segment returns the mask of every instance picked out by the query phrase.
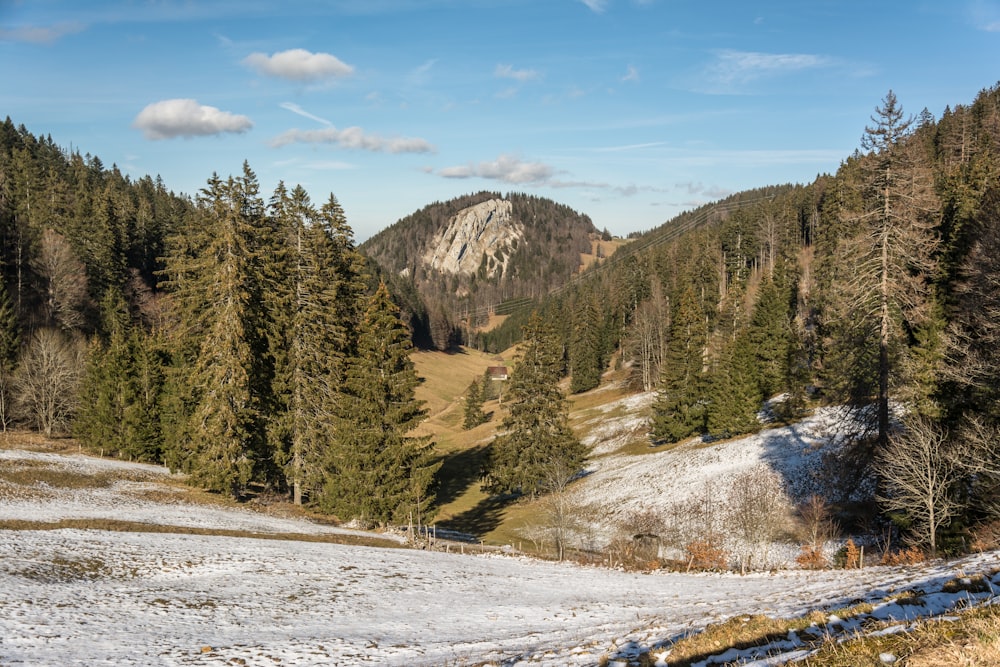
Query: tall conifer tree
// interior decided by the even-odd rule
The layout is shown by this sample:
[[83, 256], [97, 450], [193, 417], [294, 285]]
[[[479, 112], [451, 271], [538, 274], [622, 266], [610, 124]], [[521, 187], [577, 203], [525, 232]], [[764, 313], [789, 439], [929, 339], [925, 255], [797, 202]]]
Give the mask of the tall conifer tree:
[[519, 493], [534, 495], [546, 492], [553, 472], [564, 471], [575, 472], [581, 468], [586, 458], [586, 449], [569, 428], [567, 404], [558, 385], [562, 368], [561, 347], [558, 335], [535, 313], [525, 327], [523, 348], [510, 380], [505, 399], [509, 411], [502, 423], [501, 432], [493, 441], [484, 470], [484, 488], [491, 493]]
[[409, 356], [412, 347], [409, 331], [403, 323], [385, 285], [381, 284], [369, 301], [358, 326], [355, 354], [347, 362], [344, 390], [337, 403], [338, 418], [328, 458], [326, 481], [319, 500], [319, 506], [345, 520], [356, 519], [363, 523], [384, 525], [414, 518], [425, 518], [432, 500], [431, 486], [438, 463], [433, 462], [429, 438], [407, 436], [426, 416], [422, 401], [416, 400], [414, 391], [419, 381]]
[[0, 271], [0, 365], [6, 370], [12, 369], [20, 349], [20, 336], [18, 319], [13, 302], [9, 297], [2, 271]]
[[569, 350], [571, 379], [570, 392], [577, 393], [593, 389], [599, 385], [604, 363], [603, 337], [604, 333], [604, 318], [592, 294], [581, 295], [572, 315], [572, 327]]
[[209, 489], [240, 497], [269, 458], [266, 448], [265, 415], [271, 380], [263, 321], [261, 283], [255, 243], [263, 212], [255, 174], [244, 164], [244, 176], [223, 182], [214, 176], [199, 197], [206, 233], [188, 242], [193, 254], [179, 249], [168, 268], [172, 284], [179, 288], [180, 313], [188, 317], [184, 329], [193, 335], [195, 355], [187, 371], [190, 375], [183, 411], [187, 413], [184, 426], [176, 430], [178, 451], [171, 458], [190, 473], [193, 481]]
[[761, 397], [752, 344], [746, 332], [740, 332], [735, 341], [729, 344], [711, 378], [710, 402], [708, 407], [706, 425], [709, 433], [714, 436], [729, 437], [754, 431], [758, 428], [757, 414], [761, 405]]
[[[841, 214], [857, 233], [844, 241], [839, 249], [841, 260], [852, 274], [839, 296], [841, 340], [852, 337], [870, 348], [863, 354], [840, 348], [861, 364], [849, 369], [859, 381], [849, 398], [856, 404], [868, 404], [874, 394], [875, 410], [874, 428], [879, 446], [887, 446], [890, 423], [890, 391], [897, 391], [906, 380], [903, 371], [907, 354], [908, 332], [924, 326], [931, 314], [930, 290], [938, 241], [934, 226], [939, 207], [926, 157], [919, 154], [921, 143], [912, 140], [912, 119], [906, 117], [891, 90], [876, 111], [862, 139], [862, 146], [870, 152], [858, 159], [856, 197]], [[865, 394], [865, 385], [870, 382], [873, 386]]]
[[682, 294], [672, 320], [666, 355], [660, 374], [660, 384], [654, 405], [651, 431], [653, 439], [675, 442], [700, 432], [705, 428], [705, 398], [704, 355], [707, 336], [707, 328], [703, 311], [690, 284]]

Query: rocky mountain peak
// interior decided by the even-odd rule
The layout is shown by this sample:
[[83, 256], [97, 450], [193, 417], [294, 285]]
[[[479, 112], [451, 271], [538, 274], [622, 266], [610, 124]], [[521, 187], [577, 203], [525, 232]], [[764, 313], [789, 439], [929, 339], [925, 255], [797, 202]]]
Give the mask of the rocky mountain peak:
[[512, 202], [494, 198], [466, 208], [454, 215], [447, 225], [436, 233], [431, 244], [423, 258], [425, 265], [444, 273], [473, 275], [477, 272], [484, 261], [488, 263], [487, 276], [492, 277], [505, 268], [513, 241], [523, 238], [523, 226], [512, 217]]

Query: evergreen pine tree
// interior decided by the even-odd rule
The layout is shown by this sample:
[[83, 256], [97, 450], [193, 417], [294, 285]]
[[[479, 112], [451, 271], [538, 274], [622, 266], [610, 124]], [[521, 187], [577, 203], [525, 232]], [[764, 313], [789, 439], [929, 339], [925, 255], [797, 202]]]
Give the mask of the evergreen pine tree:
[[358, 326], [356, 352], [347, 362], [344, 391], [337, 404], [338, 418], [328, 457], [326, 480], [319, 499], [320, 507], [344, 520], [355, 519], [364, 524], [385, 525], [413, 518], [426, 519], [432, 499], [431, 488], [434, 474], [440, 464], [433, 461], [429, 437], [407, 436], [424, 419], [426, 412], [414, 392], [419, 380], [409, 356], [412, 347], [409, 331], [399, 318], [397, 310], [383, 282], [369, 300]]
[[348, 423], [334, 417], [342, 410], [343, 386], [346, 380], [348, 358], [354, 354], [357, 313], [364, 298], [360, 259], [353, 245], [350, 229], [337, 209], [328, 202], [302, 232], [301, 250], [297, 252], [296, 272], [299, 277], [296, 288], [294, 315], [292, 319], [290, 357], [292, 370], [292, 450], [286, 469], [297, 502], [301, 502], [302, 490], [313, 500], [325, 484], [331, 444], [336, 438], [337, 429], [350, 428]]
[[[214, 491], [240, 496], [271, 457], [266, 449], [265, 417], [271, 380], [262, 306], [261, 279], [255, 242], [263, 211], [255, 175], [245, 164], [243, 176], [223, 182], [214, 176], [200, 197], [204, 231], [186, 242], [168, 261], [167, 271], [176, 290], [183, 323], [179, 354], [187, 348], [194, 355], [177, 370], [189, 377], [174, 376], [169, 404], [175, 426], [169, 431], [176, 439], [167, 459], [190, 473], [192, 481]], [[177, 418], [187, 422], [178, 429]]]
[[761, 395], [766, 398], [773, 396], [787, 387], [789, 374], [788, 366], [791, 350], [791, 336], [790, 315], [788, 301], [775, 280], [765, 278], [760, 290], [749, 324], [749, 343], [755, 357], [758, 381]]
[[654, 404], [651, 433], [654, 440], [676, 442], [704, 430], [706, 417], [704, 408], [705, 392], [703, 367], [707, 330], [704, 315], [692, 288], [688, 286], [682, 294], [672, 321], [665, 359], [660, 372], [660, 384]]
[[553, 471], [578, 471], [586, 459], [586, 449], [569, 428], [567, 404], [558, 386], [563, 364], [560, 341], [552, 328], [535, 313], [525, 327], [523, 348], [510, 380], [505, 400], [509, 412], [502, 422], [501, 432], [492, 442], [484, 471], [484, 489], [491, 493], [517, 493], [537, 495], [546, 491]]
[[15, 364], [20, 348], [20, 340], [19, 325], [16, 311], [7, 291], [2, 271], [0, 271], [0, 365], [6, 370], [11, 370]]
[[593, 389], [599, 385], [604, 363], [603, 357], [602, 340], [604, 319], [593, 297], [586, 294], [581, 296], [572, 316], [572, 327], [569, 350], [570, 374], [571, 374], [570, 393], [577, 393]]
[[483, 409], [483, 394], [480, 383], [478, 378], [474, 378], [468, 389], [467, 388], [465, 402], [463, 428], [467, 430], [471, 429], [487, 421], [487, 417]]
[[126, 410], [133, 398], [130, 386], [132, 377], [132, 361], [129, 347], [130, 323], [126, 304], [117, 290], [108, 290], [101, 302], [102, 327], [107, 343], [96, 336], [89, 345], [80, 395], [88, 399], [82, 401], [74, 423], [74, 433], [89, 449], [114, 456], [123, 456], [128, 446], [122, 431]]
[[155, 336], [146, 332], [140, 326], [133, 326], [128, 340], [131, 364], [130, 385], [131, 399], [125, 410], [123, 425], [123, 440], [128, 446], [128, 455], [142, 461], [161, 462], [163, 455], [163, 437], [160, 415], [161, 396], [165, 377], [160, 346]]
[[[854, 389], [861, 390], [849, 396], [856, 404], [869, 405], [874, 394], [875, 419], [871, 420], [880, 447], [887, 447], [890, 427], [890, 393], [903, 385], [909, 332], [921, 327], [930, 315], [929, 302], [931, 280], [934, 275], [938, 242], [934, 221], [939, 206], [926, 156], [920, 155], [921, 143], [912, 139], [912, 119], [907, 119], [891, 90], [872, 118], [875, 126], [867, 127], [861, 145], [870, 152], [860, 159], [857, 174], [855, 207], [848, 205], [843, 213], [847, 225], [857, 231], [841, 245], [841, 260], [852, 274], [841, 288], [840, 326], [847, 330], [840, 338], [852, 337], [871, 347], [867, 353], [850, 355], [863, 365], [849, 369], [859, 381]], [[851, 354], [849, 349], [839, 348], [839, 352]]]
[[729, 437], [754, 431], [759, 425], [756, 417], [761, 405], [762, 396], [760, 392], [753, 347], [749, 336], [745, 332], [737, 335], [736, 340], [728, 346], [718, 367], [711, 377], [711, 397], [707, 413], [707, 427], [709, 434], [718, 437]]

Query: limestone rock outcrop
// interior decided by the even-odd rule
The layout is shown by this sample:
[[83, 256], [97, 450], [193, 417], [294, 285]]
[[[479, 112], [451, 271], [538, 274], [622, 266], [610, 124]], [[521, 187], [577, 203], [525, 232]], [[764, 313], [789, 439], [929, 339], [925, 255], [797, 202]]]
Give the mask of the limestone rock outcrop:
[[482, 264], [486, 263], [485, 275], [490, 278], [503, 273], [512, 251], [512, 245], [523, 238], [523, 226], [512, 217], [512, 205], [510, 201], [499, 199], [491, 199], [462, 210], [453, 217], [447, 226], [437, 233], [423, 258], [425, 265], [444, 273], [472, 275], [479, 271]]

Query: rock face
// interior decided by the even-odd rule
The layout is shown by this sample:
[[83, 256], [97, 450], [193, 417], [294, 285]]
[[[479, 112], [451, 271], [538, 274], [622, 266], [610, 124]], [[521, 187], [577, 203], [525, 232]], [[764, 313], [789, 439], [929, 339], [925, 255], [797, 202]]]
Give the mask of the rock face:
[[491, 278], [503, 272], [511, 254], [512, 245], [523, 238], [523, 226], [512, 218], [512, 205], [509, 200], [492, 199], [462, 210], [454, 216], [448, 225], [436, 234], [430, 247], [423, 258], [425, 265], [444, 273], [472, 275], [479, 271], [482, 264], [486, 263], [485, 276]]

